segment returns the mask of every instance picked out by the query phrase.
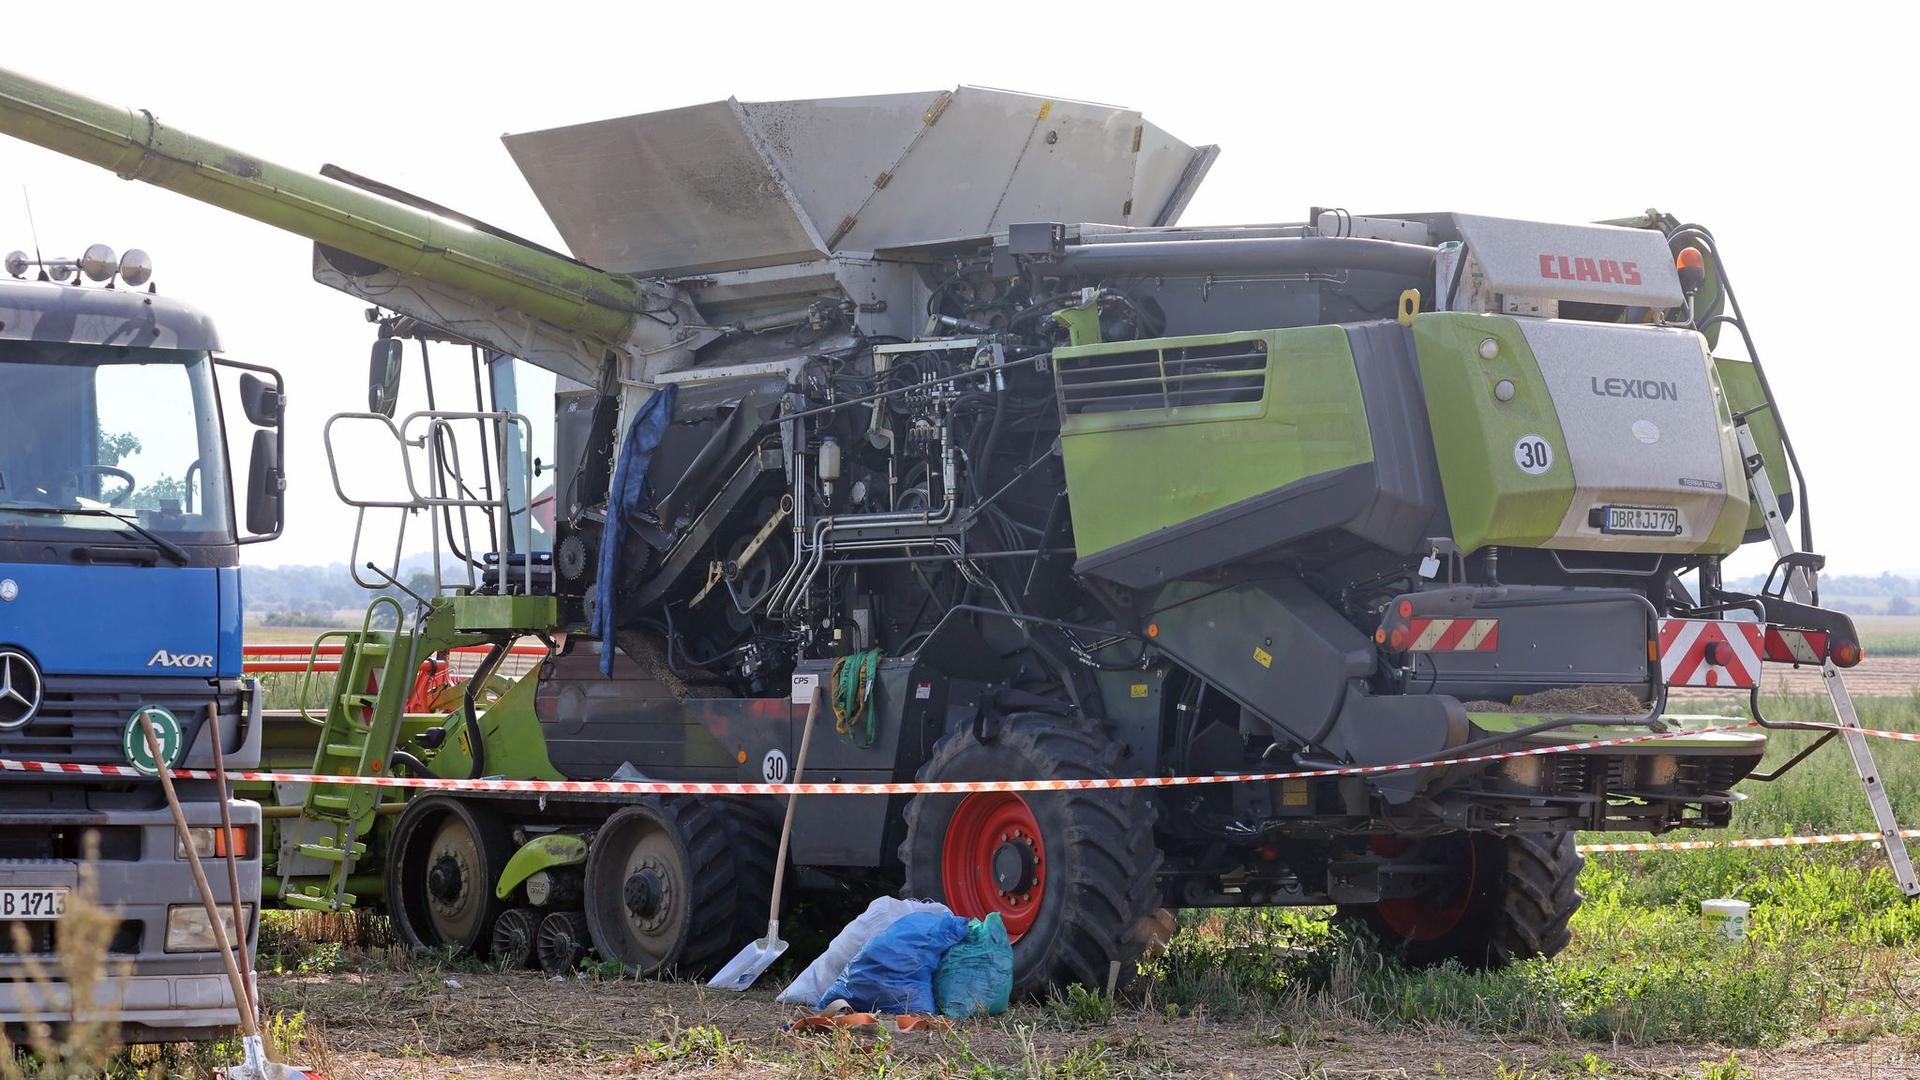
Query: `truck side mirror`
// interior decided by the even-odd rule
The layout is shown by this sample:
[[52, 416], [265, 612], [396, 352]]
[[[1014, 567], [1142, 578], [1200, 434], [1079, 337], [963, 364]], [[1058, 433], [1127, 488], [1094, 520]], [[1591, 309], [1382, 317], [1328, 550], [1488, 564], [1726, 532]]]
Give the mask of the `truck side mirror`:
[[283, 520], [283, 498], [284, 478], [280, 464], [276, 432], [261, 430], [254, 433], [248, 480], [247, 531], [255, 536], [276, 535], [281, 531]]
[[374, 343], [370, 358], [368, 384], [368, 411], [392, 418], [396, 407], [403, 364], [403, 341], [397, 338], [381, 338]]
[[243, 411], [250, 423], [258, 427], [275, 427], [282, 421], [284, 400], [282, 394], [266, 381], [252, 374], [241, 374], [239, 385], [239, 393]]

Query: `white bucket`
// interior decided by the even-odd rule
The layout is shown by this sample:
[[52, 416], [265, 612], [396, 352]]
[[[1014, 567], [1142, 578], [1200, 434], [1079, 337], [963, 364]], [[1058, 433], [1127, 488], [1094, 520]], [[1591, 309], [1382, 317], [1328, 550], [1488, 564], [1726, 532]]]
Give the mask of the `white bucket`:
[[1708, 899], [1700, 902], [1702, 925], [1709, 931], [1731, 940], [1741, 940], [1745, 938], [1747, 920], [1751, 905], [1745, 901], [1734, 899]]

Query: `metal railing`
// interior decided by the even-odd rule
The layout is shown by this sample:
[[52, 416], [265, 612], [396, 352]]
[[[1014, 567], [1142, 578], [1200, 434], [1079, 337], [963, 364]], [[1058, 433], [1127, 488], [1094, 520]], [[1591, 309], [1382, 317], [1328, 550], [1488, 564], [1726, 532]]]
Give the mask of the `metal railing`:
[[[349, 569], [357, 584], [370, 589], [392, 587], [410, 592], [399, 577], [409, 521], [415, 512], [426, 511], [431, 531], [429, 550], [435, 591], [482, 591], [483, 582], [474, 572], [486, 569], [472, 543], [476, 531], [470, 515], [479, 511], [486, 520], [485, 536], [500, 558], [495, 587], [502, 594], [512, 591], [509, 555], [521, 554], [523, 565], [521, 588], [526, 595], [533, 592], [534, 537], [531, 507], [513, 508], [506, 474], [509, 429], [517, 424], [524, 445], [532, 445], [532, 428], [525, 416], [510, 412], [428, 410], [411, 413], [399, 421], [376, 412], [350, 412], [331, 415], [322, 431], [334, 491], [341, 502], [358, 510]], [[350, 497], [343, 485], [333, 439], [335, 425], [342, 421], [371, 422], [391, 437], [400, 454], [406, 498], [379, 499]], [[386, 569], [360, 557], [369, 510], [399, 511], [392, 558]], [[455, 422], [476, 422], [482, 433], [482, 478], [476, 488], [463, 473]], [[456, 556], [464, 568], [464, 581], [449, 581], [443, 567], [443, 553]], [[522, 455], [522, 493], [534, 490], [531, 456]], [[427, 464], [417, 472], [412, 451], [423, 452]], [[491, 461], [500, 462], [497, 492]], [[380, 578], [372, 581], [361, 574], [363, 567]], [[516, 537], [515, 518], [520, 519], [522, 535]]]

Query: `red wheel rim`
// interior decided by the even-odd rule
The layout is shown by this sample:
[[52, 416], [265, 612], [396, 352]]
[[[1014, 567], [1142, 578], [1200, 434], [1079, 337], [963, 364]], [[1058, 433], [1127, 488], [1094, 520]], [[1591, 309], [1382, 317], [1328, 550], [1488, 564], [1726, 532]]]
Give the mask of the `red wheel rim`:
[[1043, 903], [1048, 868], [1039, 826], [1028, 804], [1016, 793], [984, 792], [965, 795], [949, 821], [942, 852], [943, 891], [950, 910], [971, 918], [983, 918], [990, 912], [999, 911], [1011, 940], [1018, 940], [1033, 924]]
[[[1377, 906], [1379, 916], [1386, 926], [1404, 940], [1412, 942], [1429, 942], [1443, 937], [1457, 928], [1467, 915], [1475, 892], [1477, 873], [1477, 846], [1469, 840], [1465, 845], [1465, 883], [1446, 904], [1429, 895], [1381, 900]], [[1408, 845], [1401, 838], [1377, 837], [1370, 845], [1376, 853], [1391, 856], [1402, 854]]]

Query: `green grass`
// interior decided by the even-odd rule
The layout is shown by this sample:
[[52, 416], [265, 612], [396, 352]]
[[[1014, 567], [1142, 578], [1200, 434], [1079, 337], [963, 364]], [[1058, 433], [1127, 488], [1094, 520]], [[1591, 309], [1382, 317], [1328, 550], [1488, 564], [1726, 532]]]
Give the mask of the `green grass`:
[[1856, 617], [1856, 627], [1860, 632], [1865, 653], [1870, 657], [1920, 657], [1920, 617], [1867, 615]]
[[[1803, 849], [1737, 849], [1592, 856], [1579, 880], [1586, 902], [1573, 920], [1574, 943], [1556, 959], [1524, 962], [1499, 973], [1476, 974], [1452, 966], [1410, 971], [1380, 957], [1367, 943], [1348, 940], [1321, 909], [1185, 913], [1182, 931], [1150, 971], [1149, 1004], [1154, 1008], [1231, 1020], [1280, 1017], [1288, 1024], [1326, 1024], [1329, 1011], [1392, 1027], [1461, 1027], [1507, 1037], [1639, 1043], [1697, 1041], [1744, 1047], [1774, 1045], [1795, 1036], [1862, 1037], [1885, 1033], [1920, 1034], [1920, 903], [1903, 898], [1875, 846], [1855, 844]], [[1731, 830], [1672, 839], [1871, 831], [1872, 819], [1844, 748], [1834, 742], [1773, 784], [1745, 783]], [[1874, 745], [1891, 798], [1905, 821], [1920, 822], [1920, 746], [1887, 742]], [[1699, 900], [1732, 895], [1753, 903], [1747, 941], [1731, 943], [1701, 932]], [[1859, 705], [1866, 726], [1920, 732], [1920, 692], [1905, 698], [1863, 700]], [[1775, 699], [1762, 705], [1773, 719], [1827, 720], [1825, 699]], [[1767, 765], [1783, 761], [1815, 735], [1777, 732]]]

